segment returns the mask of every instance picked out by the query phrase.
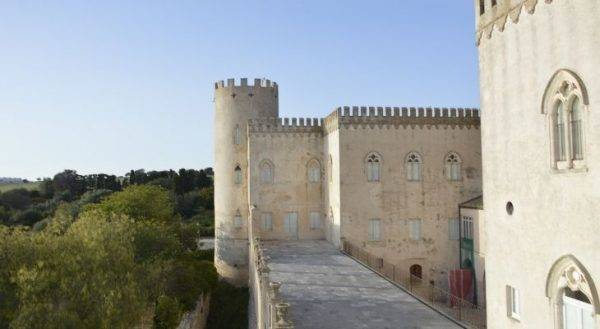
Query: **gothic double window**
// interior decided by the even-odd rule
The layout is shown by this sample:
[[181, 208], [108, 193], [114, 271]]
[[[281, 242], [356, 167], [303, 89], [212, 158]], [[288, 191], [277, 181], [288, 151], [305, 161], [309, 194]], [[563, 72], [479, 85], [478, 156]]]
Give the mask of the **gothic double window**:
[[260, 180], [261, 184], [272, 184], [274, 180], [274, 165], [268, 160], [263, 160], [260, 164], [259, 166], [260, 170]]
[[542, 106], [542, 112], [548, 116], [550, 131], [550, 136], [552, 167], [558, 170], [580, 169], [585, 167], [585, 150], [584, 129], [586, 106], [589, 104], [585, 87], [580, 79], [572, 72], [566, 70], [562, 70], [556, 73], [546, 89]]
[[445, 164], [445, 172], [446, 178], [450, 181], [459, 181], [462, 179], [461, 172], [461, 167], [462, 161], [459, 155], [454, 152], [450, 152], [446, 157], [444, 162]]
[[314, 159], [308, 163], [308, 181], [311, 183], [316, 183], [320, 182], [321, 178], [321, 166], [318, 160]]
[[370, 182], [379, 182], [380, 180], [381, 168], [381, 157], [379, 154], [372, 152], [367, 156], [366, 161], [366, 166], [367, 180]]
[[418, 153], [414, 152], [410, 152], [406, 157], [407, 179], [409, 181], [420, 181], [421, 179], [422, 165], [422, 161], [421, 157]]
[[565, 255], [555, 262], [548, 275], [546, 283], [546, 295], [549, 299], [553, 308], [555, 325], [554, 328], [561, 329], [568, 329], [572, 328], [585, 329], [592, 329], [597, 328], [596, 324], [600, 321], [596, 319], [600, 313], [600, 301], [596, 287], [589, 272], [580, 261], [571, 255]]

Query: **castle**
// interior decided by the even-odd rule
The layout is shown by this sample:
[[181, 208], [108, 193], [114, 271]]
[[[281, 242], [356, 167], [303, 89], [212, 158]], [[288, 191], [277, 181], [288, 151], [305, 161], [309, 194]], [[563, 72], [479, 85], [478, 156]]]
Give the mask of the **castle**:
[[[280, 118], [278, 110], [278, 86], [270, 81], [257, 79], [251, 86], [245, 78], [238, 82], [232, 79], [215, 84], [216, 126], [215, 191], [216, 235], [215, 260], [221, 276], [240, 285], [248, 281], [248, 229], [254, 229], [253, 235], [267, 240], [306, 239], [326, 239], [339, 248], [342, 239], [358, 244], [420, 277], [445, 283], [448, 270], [458, 267], [458, 204], [481, 194], [481, 161], [479, 111], [475, 109], [372, 107], [341, 107], [323, 119]], [[252, 227], [250, 207], [255, 207], [257, 216]]]
[[277, 84], [267, 80], [216, 82], [215, 87], [215, 214], [216, 226], [215, 265], [222, 277], [241, 286], [249, 281], [249, 236], [270, 240], [326, 240], [338, 247], [348, 240], [415, 276], [444, 285], [448, 271], [461, 266], [458, 237], [466, 232], [459, 230], [459, 204], [483, 195], [485, 207], [485, 281], [488, 328], [600, 328], [600, 299], [596, 286], [600, 281], [600, 222], [597, 215], [600, 211], [600, 174], [593, 165], [600, 163], [600, 153], [595, 146], [600, 142], [600, 120], [593, 110], [599, 107], [600, 68], [600, 1], [588, 0], [475, 0], [477, 45], [480, 59], [481, 121], [478, 109], [401, 108], [391, 107], [340, 107], [323, 119], [280, 119]]

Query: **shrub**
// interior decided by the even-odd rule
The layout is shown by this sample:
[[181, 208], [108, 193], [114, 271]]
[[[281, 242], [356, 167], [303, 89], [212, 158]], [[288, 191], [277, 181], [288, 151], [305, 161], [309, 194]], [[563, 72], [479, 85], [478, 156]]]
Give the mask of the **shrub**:
[[15, 213], [13, 220], [13, 224], [19, 225], [30, 226], [34, 225], [37, 222], [43, 219], [43, 214], [38, 209], [32, 208], [27, 208], [29, 209]]
[[182, 313], [179, 303], [176, 299], [165, 295], [161, 295], [157, 300], [154, 318], [154, 328], [159, 329], [172, 329], [177, 327], [180, 321]]
[[200, 261], [187, 254], [179, 257], [175, 262], [167, 280], [166, 291], [167, 295], [178, 299], [182, 307], [182, 311], [189, 311], [195, 308], [196, 303], [199, 297], [202, 293], [206, 293], [212, 290], [216, 285], [218, 277], [215, 268], [211, 262], [205, 261]]
[[248, 328], [248, 310], [249, 292], [247, 288], [237, 288], [221, 280], [217, 285], [211, 296], [210, 308], [208, 317], [207, 326], [208, 329], [243, 329]]
[[5, 205], [13, 209], [19, 210], [23, 210], [27, 208], [32, 203], [30, 195], [29, 190], [22, 188], [10, 190], [5, 192], [0, 195], [0, 202]]

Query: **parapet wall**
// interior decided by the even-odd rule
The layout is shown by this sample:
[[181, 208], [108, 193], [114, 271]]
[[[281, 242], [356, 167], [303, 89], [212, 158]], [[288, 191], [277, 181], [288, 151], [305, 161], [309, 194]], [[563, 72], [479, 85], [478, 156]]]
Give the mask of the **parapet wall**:
[[429, 107], [425, 108], [421, 107], [389, 107], [346, 106], [342, 107], [338, 107], [334, 112], [340, 117], [366, 117], [370, 118], [391, 117], [407, 117], [411, 118], [418, 117], [427, 117], [452, 118], [479, 117], [479, 110], [474, 108], [436, 108]]
[[474, 108], [445, 108], [429, 107], [425, 108], [421, 107], [389, 107], [346, 106], [339, 107], [324, 120], [325, 131], [328, 133], [342, 127], [346, 128], [353, 127], [387, 127], [392, 126], [397, 128], [401, 126], [406, 127], [412, 127], [416, 126], [423, 127], [433, 127], [446, 126], [464, 128], [478, 128], [480, 124], [479, 110]]
[[248, 130], [250, 134], [261, 133], [315, 133], [320, 134], [322, 133], [323, 119], [317, 118], [262, 118], [260, 119], [252, 119], [248, 121]]
[[275, 88], [276, 90], [278, 87], [277, 83], [272, 81], [268, 79], [254, 79], [254, 84], [248, 84], [248, 78], [242, 78], [238, 81], [235, 79], [227, 79], [226, 82], [222, 80], [215, 82], [215, 89], [229, 88], [250, 87]]

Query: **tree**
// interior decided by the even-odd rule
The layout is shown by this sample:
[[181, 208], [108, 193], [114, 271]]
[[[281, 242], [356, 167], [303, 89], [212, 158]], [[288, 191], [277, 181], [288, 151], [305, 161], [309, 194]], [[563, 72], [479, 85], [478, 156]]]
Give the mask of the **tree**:
[[37, 328], [42, 322], [44, 328], [114, 328], [131, 327], [138, 323], [145, 307], [144, 296], [132, 274], [136, 268], [132, 247], [133, 235], [133, 222], [125, 217], [105, 214], [101, 212], [88, 212], [70, 226], [64, 235], [58, 235], [40, 233], [32, 236], [30, 242], [37, 259], [13, 274], [19, 293], [19, 311], [11, 322], [11, 328]]
[[81, 195], [86, 191], [86, 187], [85, 178], [77, 173], [75, 170], [64, 170], [64, 171], [55, 175], [53, 179], [53, 187], [55, 192], [59, 192], [68, 191], [73, 197], [77, 197]]
[[53, 180], [49, 178], [44, 178], [39, 187], [40, 192], [41, 196], [47, 199], [49, 199], [53, 197], [55, 192], [54, 189]]
[[111, 195], [98, 205], [97, 208], [106, 212], [126, 215], [136, 220], [151, 220], [168, 221], [172, 220], [174, 213], [174, 204], [168, 191], [160, 187], [147, 185], [132, 185], [120, 192], [115, 193]]

